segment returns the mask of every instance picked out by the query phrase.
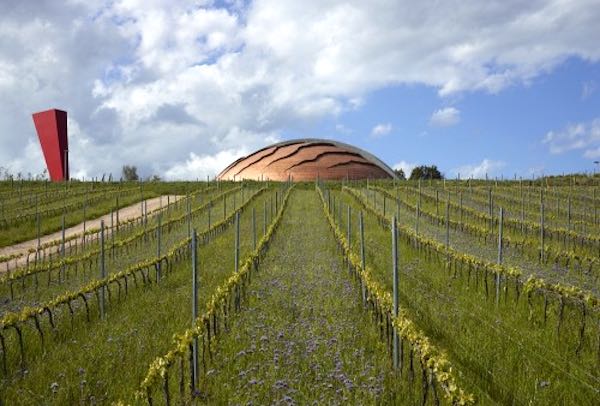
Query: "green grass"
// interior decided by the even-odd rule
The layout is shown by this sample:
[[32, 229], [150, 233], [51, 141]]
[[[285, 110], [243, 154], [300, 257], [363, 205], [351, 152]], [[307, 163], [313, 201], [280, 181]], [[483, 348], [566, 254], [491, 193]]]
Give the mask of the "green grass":
[[[576, 285], [591, 291], [598, 293], [600, 270], [598, 265], [594, 265], [591, 273], [586, 266], [581, 267], [574, 260], [567, 266], [551, 261], [541, 264], [538, 257], [540, 249], [520, 248], [505, 244], [503, 251], [503, 263], [510, 265], [517, 266], [524, 271], [525, 275], [534, 275], [549, 281]], [[453, 249], [480, 257], [492, 262], [497, 261], [498, 249], [497, 244], [497, 227], [487, 240], [472, 233], [450, 227], [450, 245]], [[419, 222], [419, 232], [424, 235], [441, 243], [445, 243], [445, 225], [422, 215]], [[386, 216], [399, 215], [402, 223], [414, 229], [416, 220], [416, 213], [401, 206], [397, 211], [396, 204], [391, 198], [387, 197], [386, 202]], [[366, 191], [366, 189], [354, 189], [358, 191], [383, 213], [383, 201], [384, 195], [378, 191]], [[436, 213], [435, 202], [426, 203], [423, 198], [422, 208], [434, 214]], [[504, 237], [509, 236], [517, 240], [522, 236], [504, 228]], [[566, 248], [555, 242], [547, 241], [547, 245], [562, 251]], [[440, 216], [445, 217], [445, 202], [440, 200]], [[450, 211], [450, 220], [459, 221], [459, 213]], [[482, 226], [480, 222], [471, 221], [468, 217], [464, 216], [464, 223]], [[592, 259], [595, 254], [589, 250], [585, 250]], [[539, 243], [534, 238], [533, 246], [539, 247]], [[405, 200], [405, 196], [401, 196], [401, 200]]]
[[[107, 320], [101, 321], [94, 317], [90, 323], [85, 321], [85, 311], [79, 311], [72, 326], [66, 308], [61, 314], [56, 337], [48, 340], [45, 351], [41, 351], [38, 336], [34, 328], [26, 329], [24, 336], [28, 353], [25, 377], [16, 372], [2, 382], [0, 393], [7, 404], [23, 403], [23, 399], [28, 399], [28, 403], [69, 404], [80, 400], [86, 402], [105, 402], [117, 399], [132, 399], [133, 392], [141, 381], [151, 360], [170, 348], [172, 335], [191, 323], [191, 311], [190, 270], [189, 259], [175, 265], [174, 271], [160, 283], [129, 290], [130, 294], [119, 302], [108, 304]], [[202, 307], [211, 293], [233, 270], [233, 227], [199, 249], [200, 276], [199, 301]], [[251, 205], [256, 208], [258, 224], [262, 224], [263, 201], [271, 196], [270, 192], [257, 200]], [[241, 217], [241, 229], [244, 236], [250, 235], [250, 210], [246, 210]], [[248, 238], [243, 238], [241, 248], [242, 259], [250, 250], [253, 242]], [[16, 367], [17, 354], [11, 353], [12, 367]], [[98, 314], [94, 299], [90, 300], [93, 314]], [[152, 255], [153, 250], [149, 249], [148, 255]], [[259, 236], [263, 230], [258, 227]]]
[[213, 362], [209, 363], [207, 374], [201, 378], [202, 403], [211, 404], [314, 404], [413, 404], [419, 397], [419, 384], [410, 385], [391, 371], [389, 353], [368, 313], [362, 307], [359, 289], [353, 284], [337, 250], [336, 243], [323, 215], [319, 198], [313, 190], [298, 190], [292, 193], [290, 203], [267, 254], [250, 288], [248, 302], [242, 312], [234, 320], [228, 333], [217, 343]]
[[[68, 290], [75, 290], [90, 281], [100, 277], [100, 267], [99, 254], [92, 258], [91, 262], [87, 260], [65, 267], [65, 274], [68, 279], [58, 282], [58, 269], [51, 271], [51, 280], [49, 284], [47, 272], [37, 274], [38, 288], [36, 288], [36, 275], [26, 277], [24, 283], [18, 282], [13, 283], [12, 294], [15, 300], [8, 300], [11, 296], [10, 284], [6, 283], [0, 284], [0, 300], [5, 300], [5, 304], [0, 306], [0, 316], [7, 311], [14, 311], [25, 306], [32, 306], [48, 300]], [[146, 259], [151, 255], [156, 255], [157, 250], [156, 233], [147, 233], [147, 238], [141, 238], [124, 248], [116, 249], [114, 258], [110, 253], [110, 237], [106, 242], [106, 270], [108, 275], [118, 272]], [[187, 225], [181, 224], [173, 228], [161, 227], [161, 252], [165, 253], [178, 242], [187, 237]], [[252, 189], [245, 191], [245, 197], [239, 191], [227, 196], [226, 212], [228, 216], [234, 212], [234, 200], [236, 208], [256, 190]], [[208, 217], [207, 210], [203, 210], [194, 214], [193, 225], [199, 233], [208, 229]], [[224, 202], [222, 198], [214, 198], [211, 210], [212, 226], [223, 217]], [[162, 225], [166, 224], [169, 219], [178, 217], [186, 212], [185, 204], [173, 206], [171, 210], [164, 212], [162, 216]], [[143, 226], [139, 225], [128, 229], [124, 228], [115, 237], [116, 242], [142, 230]], [[220, 194], [216, 192], [201, 195], [202, 199], [197, 198], [195, 204], [201, 206], [211, 198]], [[100, 244], [96, 241], [88, 244], [80, 254], [84, 254], [91, 249], [97, 250]], [[154, 217], [149, 217], [147, 229], [157, 224], [158, 219]]]
[[[183, 195], [193, 191], [208, 187], [205, 183], [174, 182], [174, 183], [151, 182], [143, 184], [143, 198], [148, 199], [168, 194]], [[15, 224], [0, 230], [0, 246], [6, 246], [37, 238], [37, 228], [35, 218], [26, 221]], [[116, 208], [116, 193], [111, 193], [86, 207], [86, 219], [93, 219], [109, 213]], [[119, 193], [119, 206], [124, 207], [142, 201], [142, 192], [137, 188], [134, 193], [130, 191], [137, 186], [138, 182], [128, 182], [121, 185], [123, 191], [128, 190], [127, 194], [123, 192]], [[52, 215], [41, 217], [40, 225], [41, 235], [45, 235], [60, 230], [62, 226], [62, 210]], [[83, 205], [86, 194], [81, 194], [75, 200], [80, 203], [77, 208], [68, 210], [65, 214], [65, 226], [69, 227], [84, 222]], [[100, 183], [95, 185], [96, 190], [114, 190], [118, 186], [109, 183], [105, 184]], [[60, 201], [63, 195], [63, 188], [58, 188], [51, 196]], [[230, 187], [228, 182], [222, 185], [223, 188]], [[20, 201], [16, 200], [13, 204], [18, 207]]]
[[[372, 314], [363, 308], [359, 289], [342, 260], [312, 182], [295, 188], [257, 273], [253, 273], [241, 311], [233, 314], [213, 344], [212, 357], [202, 369], [197, 404], [422, 404], [421, 368], [415, 358], [414, 374], [408, 373], [409, 355], [405, 350], [403, 374], [392, 371], [389, 348]], [[580, 303], [565, 303], [561, 318], [558, 297], [549, 296], [544, 318], [544, 296], [517, 294], [513, 284], [503, 291], [496, 306], [493, 276], [487, 276], [488, 294], [482, 276], [466, 269], [447, 270], [445, 258], [414, 246], [412, 242], [400, 237], [400, 304], [410, 318], [451, 361], [460, 386], [477, 396], [480, 404], [586, 405], [600, 404], [600, 316], [597, 309], [587, 308], [583, 318]], [[140, 403], [134, 396], [152, 361], [174, 348], [173, 336], [191, 327], [190, 259], [184, 257], [160, 283], [130, 285], [129, 294], [117, 300], [114, 284], [105, 320], [100, 320], [95, 295], [88, 296], [92, 320], [87, 322], [82, 300], [73, 302], [74, 319], [65, 305], [55, 312], [56, 330], [52, 331], [45, 316], [41, 317], [44, 334], [44, 348], [32, 319], [22, 326], [26, 361], [21, 371], [15, 329], [0, 329], [7, 346], [8, 375], [2, 371], [0, 357], [0, 404], [108, 404], [116, 400]], [[352, 210], [352, 250], [359, 254], [358, 211], [365, 212], [366, 261], [376, 279], [389, 293], [392, 289], [390, 229], [382, 228], [376, 216], [367, 212], [351, 194], [341, 192], [339, 183], [326, 183], [343, 214], [334, 216], [342, 230], [346, 230], [348, 204]], [[209, 298], [233, 273], [233, 226], [199, 248], [200, 275], [199, 308], [204, 309]], [[15, 284], [15, 300], [9, 300], [8, 286], [0, 286], [0, 315], [37, 305], [100, 277], [96, 262], [87, 272], [70, 270], [67, 282], [35, 285], [28, 278], [24, 288]], [[529, 273], [599, 292], [598, 280], [589, 275], [581, 275], [553, 265], [541, 265], [516, 249], [505, 250], [505, 263], [517, 265]], [[264, 204], [269, 210], [276, 188], [272, 187], [246, 208], [241, 217], [241, 259], [252, 251], [251, 212], [256, 211], [258, 237], [262, 236]], [[150, 235], [107, 261], [110, 273], [156, 255], [156, 242]], [[451, 231], [450, 245], [459, 251], [495, 262], [496, 247], [462, 231]], [[156, 183], [144, 184], [144, 195], [184, 194], [205, 186], [204, 182]], [[185, 221], [162, 233], [162, 253], [188, 234]], [[443, 243], [445, 227], [421, 219], [420, 233]], [[0, 230], [0, 241], [29, 239], [34, 226], [17, 230]], [[14, 207], [19, 203], [18, 190], [0, 181], [0, 197]], [[578, 214], [587, 203], [591, 185], [579, 185], [574, 188]], [[202, 194], [193, 204], [197, 207], [236, 184], [223, 184]], [[44, 191], [44, 184], [23, 182], [24, 198]], [[223, 201], [216, 199], [210, 214], [213, 225], [223, 218]], [[498, 190], [509, 200], [511, 192], [518, 193], [518, 183], [499, 182]], [[193, 226], [201, 232], [208, 227], [206, 210], [194, 216]], [[88, 209], [88, 219], [110, 211], [112, 198], [95, 209]], [[415, 221], [414, 213], [400, 209], [400, 223], [412, 229]], [[179, 365], [171, 366], [170, 388], [178, 392]], [[116, 238], [124, 238], [143, 229], [139, 223], [121, 231]], [[77, 201], [88, 184], [72, 184], [72, 200]], [[245, 199], [265, 184], [251, 183], [246, 186]], [[164, 215], [163, 220], [186, 212], [183, 205]], [[475, 198], [469, 205], [485, 213], [486, 207]], [[234, 195], [227, 198], [227, 214], [232, 212]], [[430, 194], [442, 183], [424, 184]], [[82, 212], [71, 213], [74, 223], [82, 221]], [[440, 214], [445, 214], [444, 195], [440, 193]], [[381, 186], [392, 191], [392, 182], [377, 182]], [[568, 193], [569, 186], [560, 186], [559, 197]], [[388, 199], [387, 217], [396, 211]], [[427, 202], [425, 208], [435, 213], [435, 203]], [[243, 200], [240, 192], [234, 193], [238, 207]], [[448, 181], [449, 188], [465, 187]], [[382, 210], [380, 193], [376, 210]], [[94, 242], [86, 250], [98, 247]]]
[[[530, 401], [541, 404], [558, 401], [567, 404], [592, 404], [599, 398], [595, 388], [598, 382], [597, 351], [597, 314], [590, 316], [584, 346], [579, 355], [575, 356], [581, 313], [566, 306], [559, 336], [557, 336], [557, 306], [549, 305], [547, 323], [543, 324], [539, 300], [534, 303], [531, 315], [525, 294], [517, 303], [513, 288], [509, 289], [507, 299], [503, 296], [497, 308], [495, 304], [493, 279], [489, 278], [490, 294], [486, 297], [481, 277], [477, 286], [473, 275], [468, 283], [466, 272], [456, 276], [445, 270], [444, 258], [431, 257], [423, 252], [419, 252], [404, 240], [400, 239], [400, 301], [414, 320], [434, 341], [449, 352], [452, 360], [467, 383], [484, 402], [513, 403], [521, 404]], [[380, 281], [391, 291], [391, 236], [389, 230], [381, 228], [374, 216], [365, 214], [367, 264], [373, 267]], [[350, 204], [355, 214], [361, 209], [349, 195], [333, 191], [337, 201], [343, 201], [342, 230], [346, 227], [346, 205]], [[358, 252], [358, 233], [353, 233], [354, 249]], [[353, 229], [358, 230], [355, 216]]]

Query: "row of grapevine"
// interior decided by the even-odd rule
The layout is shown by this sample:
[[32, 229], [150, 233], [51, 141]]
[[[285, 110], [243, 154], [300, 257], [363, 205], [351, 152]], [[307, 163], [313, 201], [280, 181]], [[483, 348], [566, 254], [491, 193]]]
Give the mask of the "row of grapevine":
[[[167, 405], [173, 401], [174, 396], [179, 395], [181, 403], [192, 398], [197, 395], [196, 389], [199, 377], [198, 364], [198, 359], [202, 358], [206, 373], [206, 354], [210, 354], [213, 343], [222, 330], [226, 328], [228, 318], [234, 311], [239, 312], [241, 308], [241, 303], [253, 273], [257, 271], [261, 260], [268, 249], [270, 241], [280, 223], [291, 192], [294, 188], [288, 187], [283, 197], [276, 216], [271, 223], [265, 235], [261, 238], [256, 247], [243, 261], [239, 269], [227, 279], [213, 294], [207, 302], [206, 309], [193, 322], [192, 328], [174, 336], [173, 348], [164, 355], [156, 358], [151, 364], [136, 394], [137, 398], [152, 405], [156, 399], [156, 392], [160, 393]], [[175, 368], [179, 376], [177, 382], [178, 394], [174, 392], [169, 378]], [[197, 347], [200, 340], [202, 341], [200, 348]], [[187, 363], [187, 368], [183, 365]]]
[[[536, 292], [542, 295], [551, 295], [556, 297], [566, 303], [572, 303], [578, 307], [583, 304], [594, 310], [600, 309], [600, 299], [590, 292], [585, 291], [574, 286], [567, 286], [560, 284], [550, 284], [540, 279], [531, 276], [524, 282], [520, 281], [524, 273], [516, 267], [511, 267], [485, 261], [470, 255], [458, 252], [436, 241], [429, 239], [417, 234], [411, 229], [407, 227], [400, 227], [399, 230], [404, 238], [410, 241], [414, 241], [423, 247], [426, 247], [447, 258], [449, 266], [463, 266], [478, 270], [486, 271], [494, 275], [498, 274], [504, 277], [513, 279], [516, 288], [528, 292]], [[353, 189], [346, 188], [344, 190], [358, 200], [365, 208], [378, 217], [382, 223], [389, 225], [390, 220], [379, 212], [368, 202]]]
[[[600, 253], [600, 236], [591, 233], [585, 234], [580, 233], [561, 227], [550, 227], [544, 223], [544, 234], [546, 238], [553, 239], [558, 242], [569, 242], [569, 245], [578, 246]], [[539, 221], [541, 215], [538, 209], [538, 221], [531, 221], [526, 219], [505, 217], [505, 226], [511, 229], [516, 233], [539, 236], [542, 227]], [[494, 214], [494, 209], [487, 213], [483, 213], [475, 209], [466, 208], [463, 204], [462, 209], [463, 213], [469, 214], [492, 226], [497, 226], [498, 218]], [[435, 201], [435, 198], [413, 189], [414, 199], [412, 200], [425, 198], [431, 201]], [[450, 202], [452, 208], [460, 212], [461, 207], [460, 203]], [[507, 207], [513, 207], [517, 204], [507, 205]], [[545, 220], [546, 215], [544, 211], [543, 215]]]
[[[41, 245], [40, 250], [34, 249], [28, 250], [28, 256], [25, 266], [7, 274], [4, 278], [0, 278], [0, 285], [4, 279], [13, 280], [38, 273], [53, 270], [65, 266], [88, 260], [97, 256], [99, 251], [97, 248], [83, 253], [78, 257], [64, 258], [52, 261], [51, 249], [56, 249], [55, 254], [60, 254], [63, 240], [59, 239]], [[148, 214], [152, 215], [160, 212], [169, 211], [170, 207], [180, 207], [182, 200], [176, 200], [168, 205], [126, 220], [116, 222], [111, 225], [105, 225], [105, 232], [111, 233], [118, 233], [120, 229], [125, 228], [130, 231], [137, 225], [146, 225]], [[64, 243], [70, 246], [66, 247], [67, 252], [78, 247], [79, 241], [85, 237], [89, 249], [94, 242], [99, 243], [100, 228], [92, 228], [82, 233], [77, 233], [65, 238]], [[157, 225], [138, 231], [134, 234], [115, 241], [111, 239], [111, 253], [117, 248], [125, 247], [156, 230]], [[194, 216], [210, 207], [212, 203], [208, 202], [192, 209], [190, 213], [185, 213], [164, 222], [162, 226], [169, 229], [173, 224], [183, 222], [188, 216]], [[215, 199], [221, 199], [242, 189], [238, 187], [225, 190]], [[39, 255], [34, 266], [30, 268], [29, 256], [37, 251]], [[24, 254], [15, 254], [11, 259], [21, 258]], [[44, 263], [47, 251], [50, 262]], [[190, 197], [185, 201], [189, 201]]]
[[[538, 278], [523, 282], [511, 267], [503, 267], [457, 251], [415, 233], [409, 227], [399, 226], [398, 234], [407, 268], [403, 271], [405, 304], [420, 327], [429, 333], [454, 355], [461, 354], [456, 360], [462, 372], [469, 375], [468, 384], [485, 390], [478, 395], [491, 395], [497, 401], [508, 402], [530, 397], [535, 383], [527, 380], [527, 366], [537, 374], [550, 374], [557, 387], [546, 393], [572, 400], [598, 394], [594, 389], [600, 355], [600, 317], [597, 298], [576, 287], [545, 283]], [[383, 229], [387, 236], [392, 222], [365, 199], [350, 188], [343, 193], [327, 193], [325, 201], [333, 208], [340, 225], [345, 217], [341, 208], [342, 200], [365, 210], [375, 223], [382, 227], [380, 232], [370, 231], [368, 241], [381, 241]], [[367, 259], [383, 265], [379, 246], [374, 245]], [[499, 345], [506, 348], [502, 355], [493, 352]], [[445, 325], [446, 321], [451, 314], [456, 324]], [[390, 278], [378, 270], [378, 278], [383, 280]], [[419, 271], [415, 270], [414, 260], [419, 260]], [[479, 358], [476, 351], [484, 350]]]
[[[359, 280], [364, 292], [364, 296], [378, 316], [385, 319], [387, 325], [392, 324], [401, 340], [406, 342], [411, 348], [411, 352], [417, 352], [424, 373], [431, 376], [430, 382], [432, 386], [438, 384], [450, 403], [461, 405], [472, 404], [475, 400], [472, 394], [467, 393], [457, 382], [457, 377], [447, 356], [444, 352], [431, 343], [430, 339], [420, 330], [416, 326], [402, 309], [396, 317], [392, 313], [392, 296], [372, 276], [370, 267], [363, 265], [361, 259], [351, 250], [349, 242], [337, 225], [330, 211], [320, 188], [317, 188], [327, 219], [345, 258], [349, 261], [351, 270]], [[390, 330], [386, 334], [390, 336]]]
[[[502, 243], [506, 246], [513, 247], [545, 263], [554, 262], [578, 271], [583, 271], [597, 279], [600, 268], [600, 259], [596, 256], [592, 256], [574, 252], [570, 250], [563, 250], [549, 244], [543, 246], [543, 255], [540, 254], [542, 248], [539, 240], [527, 236], [519, 237], [512, 237], [503, 232]], [[480, 221], [489, 222], [490, 216], [471, 209], [462, 208], [454, 203], [447, 202], [448, 206], [457, 208], [459, 220], [448, 219], [448, 224], [452, 229], [462, 231], [482, 239], [485, 243], [497, 240], [497, 235], [487, 227], [471, 223]], [[410, 211], [418, 212], [417, 216], [422, 216], [439, 225], [446, 223], [446, 217], [421, 208], [421, 206], [412, 204], [399, 196], [395, 196], [385, 189], [373, 187], [372, 190], [376, 190], [388, 198]], [[503, 227], [511, 228], [511, 221], [503, 221]]]
[[[137, 286], [140, 280], [144, 285], [152, 282], [154, 270], [154, 281], [158, 283], [161, 272], [170, 273], [174, 263], [188, 257], [190, 252], [190, 236], [174, 244], [163, 256], [142, 261], [123, 270], [106, 277], [94, 280], [74, 291], [66, 292], [45, 303], [31, 307], [25, 307], [21, 311], [7, 313], [0, 318], [0, 344], [2, 352], [3, 371], [7, 374], [9, 362], [8, 357], [10, 343], [18, 349], [19, 359], [18, 363], [22, 370], [26, 363], [26, 350], [23, 344], [23, 329], [32, 324], [39, 336], [43, 347], [45, 334], [41, 326], [43, 317], [47, 318], [47, 322], [52, 331], [55, 335], [56, 315], [65, 313], [61, 309], [66, 306], [72, 321], [76, 311], [85, 309], [86, 319], [91, 321], [90, 302], [94, 296], [98, 304], [98, 309], [101, 313], [105, 303], [105, 293], [108, 297], [108, 301], [112, 303], [118, 302], [122, 295], [127, 295], [132, 286]], [[197, 241], [197, 245], [203, 245], [225, 231], [235, 220], [236, 213], [241, 212], [267, 189], [262, 188], [246, 200], [238, 210], [200, 234]], [[6, 332], [12, 330], [16, 333], [11, 340], [5, 336]]]
[[[0, 287], [8, 285], [10, 289], [10, 296], [13, 300], [15, 296], [13, 285], [20, 282], [21, 294], [25, 291], [27, 286], [37, 290], [39, 283], [38, 278], [47, 277], [47, 286], [53, 281], [52, 272], [56, 273], [56, 278], [59, 282], [68, 278], [69, 273], [77, 274], [79, 268], [84, 270], [87, 265], [91, 269], [92, 264], [98, 264], [103, 248], [99, 246], [79, 255], [67, 257], [31, 268], [23, 268], [4, 275], [0, 277]], [[113, 258], [127, 254], [133, 249], [144, 246], [148, 242], [148, 238], [156, 236], [159, 224], [155, 223], [151, 226], [146, 226], [122, 239], [107, 241], [105, 249], [109, 256]], [[240, 188], [232, 188], [218, 195], [208, 202], [160, 223], [161, 234], [173, 228], [191, 221], [197, 215], [213, 205], [215, 201], [222, 199], [231, 194], [237, 192]], [[261, 188], [249, 196], [250, 201], [257, 197], [267, 189]]]

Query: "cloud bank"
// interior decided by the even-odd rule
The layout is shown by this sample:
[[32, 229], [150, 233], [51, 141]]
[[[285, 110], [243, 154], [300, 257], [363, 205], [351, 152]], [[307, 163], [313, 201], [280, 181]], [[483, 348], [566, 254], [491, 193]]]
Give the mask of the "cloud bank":
[[[118, 172], [123, 164], [136, 164], [143, 175], [158, 174], [170, 178], [195, 178], [214, 173], [240, 154], [280, 139], [284, 130], [301, 131], [320, 119], [360, 108], [368, 92], [398, 84], [416, 84], [434, 87], [441, 97], [469, 91], [499, 92], [508, 86], [525, 83], [550, 70], [570, 56], [590, 61], [599, 61], [600, 9], [593, 0], [572, 2], [553, 0], [479, 2], [475, 0], [436, 3], [399, 1], [315, 1], [267, 0], [222, 2], [163, 0], [66, 1], [59, 7], [53, 1], [7, 2], [0, 17], [0, 161], [14, 172], [41, 172], [44, 166], [29, 113], [54, 107], [69, 111], [72, 173], [86, 177]], [[453, 123], [447, 111], [439, 123]]]
[[583, 157], [590, 159], [600, 158], [600, 117], [589, 122], [573, 124], [569, 125], [565, 128], [559, 131], [549, 131], [542, 140], [542, 143], [548, 146], [549, 150], [552, 154], [562, 154], [571, 151], [581, 151]]
[[505, 162], [486, 158], [477, 164], [469, 164], [465, 165], [455, 168], [451, 171], [452, 176], [460, 177], [462, 179], [472, 178], [479, 179], [486, 178], [486, 174], [489, 177], [495, 176], [500, 174], [500, 170], [506, 166]]

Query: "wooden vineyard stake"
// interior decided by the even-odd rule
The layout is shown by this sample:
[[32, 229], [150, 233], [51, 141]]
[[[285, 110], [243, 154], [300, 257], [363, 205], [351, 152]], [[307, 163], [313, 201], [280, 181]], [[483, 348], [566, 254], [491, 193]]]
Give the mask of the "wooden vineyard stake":
[[62, 219], [62, 229], [61, 234], [62, 238], [61, 245], [61, 257], [63, 261], [63, 263], [61, 266], [61, 270], [59, 274], [59, 281], [60, 283], [63, 277], [64, 277], [65, 271], [64, 258], [65, 260], [65, 214], [63, 210]]
[[[504, 211], [501, 206], [499, 213], [499, 220], [498, 243], [498, 257], [497, 262], [500, 266], [503, 261], [503, 241], [502, 243], [503, 235], [503, 227]], [[498, 271], [496, 274], [496, 306], [499, 302], [501, 277]]]
[[[395, 215], [392, 220], [392, 225], [391, 229], [392, 235], [392, 262], [393, 270], [392, 268], [393, 278], [393, 307], [392, 312], [393, 318], [398, 316], [399, 301], [398, 280], [398, 266], [397, 225]], [[399, 361], [399, 339], [397, 329], [393, 328], [393, 363], [394, 369], [398, 369]]]
[[462, 231], [463, 221], [463, 198], [462, 191], [459, 192], [460, 216], [460, 225]]
[[267, 202], [265, 199], [263, 207], [263, 236], [266, 235], [267, 225]]
[[[211, 216], [212, 202], [209, 202], [208, 209], [207, 218], [208, 216], [208, 230], [212, 229], [211, 228]], [[208, 235], [208, 238], [210, 238], [210, 232], [206, 235]]]
[[420, 209], [420, 202], [417, 202], [417, 204], [415, 208], [415, 232], [418, 237], [419, 231], [419, 227]]
[[[193, 327], [198, 316], [198, 299], [197, 295], [198, 291], [197, 248], [197, 238], [196, 231], [195, 228], [192, 232], [191, 241], [191, 245], [192, 277], [192, 325]], [[196, 336], [192, 342], [192, 364], [191, 368], [192, 372], [192, 376], [191, 383], [192, 393], [196, 392], [196, 387], [198, 383], [198, 343], [198, 339]]]
[[119, 210], [120, 212], [119, 205], [119, 197], [117, 194], [116, 201], [116, 223], [117, 233], [119, 230]]
[[87, 196], [85, 200], [84, 199], [83, 214], [83, 231], [82, 244], [83, 248], [85, 248], [86, 240], [86, 212], [87, 200]]
[[256, 216], [255, 209], [253, 206], [252, 211], [252, 223], [253, 243], [253, 248], [255, 251], [257, 243], [256, 226]]
[[240, 216], [239, 212], [236, 212], [235, 217], [235, 236], [234, 257], [235, 265], [234, 270], [236, 274], [238, 273], [239, 269], [239, 265], [240, 243]]
[[111, 257], [113, 260], [114, 262], [114, 248], [115, 250], [114, 237], [115, 233], [114, 226], [114, 211], [111, 210], [111, 215], [110, 219], [111, 223], [110, 227], [111, 233]]
[[445, 243], [447, 250], [449, 247], [449, 234], [450, 236], [449, 227], [449, 206], [450, 208], [449, 199], [449, 192], [447, 195], [446, 205], [445, 220]]
[[161, 225], [162, 213], [159, 213], [157, 217], [157, 231], [156, 229], [157, 237], [157, 259], [159, 259], [156, 266], [156, 283], [160, 282], [161, 278], [161, 263], [160, 259], [161, 255]]
[[492, 190], [490, 187], [488, 190], [488, 210], [490, 219], [489, 228], [489, 232], [492, 233], [493, 231], [493, 207], [492, 194]]
[[40, 250], [41, 246], [41, 242], [40, 221], [40, 216], [38, 206], [38, 199], [36, 196], [36, 223], [37, 243], [35, 260], [36, 266], [37, 264]]
[[568, 230], [570, 233], [571, 229], [571, 196], [569, 193], [568, 200], [567, 218]]
[[[350, 248], [351, 244], [351, 207], [349, 204], [347, 207], [347, 235], [348, 245]], [[348, 268], [349, 274], [351, 271], [351, 262], [352, 261], [348, 260]]]
[[383, 195], [383, 211], [384, 217], [385, 217], [387, 213], [386, 212], [386, 206], [387, 206], [386, 202], [387, 198], [386, 200], [386, 195]]
[[524, 217], [525, 219], [524, 213], [525, 207], [524, 198], [524, 194], [523, 187], [522, 178], [520, 178], [520, 185], [521, 205], [521, 221], [520, 225], [521, 231], [521, 235], [523, 235], [524, 231]]
[[[422, 198], [421, 185], [421, 181], [419, 178], [418, 185], [418, 206], [420, 209]], [[420, 210], [419, 208], [418, 213], [420, 216]]]
[[[143, 227], [144, 241], [147, 241], [147, 228], [144, 209], [142, 209], [142, 216], [141, 220]], [[144, 206], [144, 205], [142, 202], [142, 206]]]
[[[365, 246], [364, 235], [364, 226], [363, 213], [364, 212], [360, 211], [359, 216], [359, 224], [360, 240], [360, 244], [361, 264], [363, 271], [366, 269]], [[362, 282], [361, 278], [361, 282], [363, 305], [366, 306], [366, 288]]]
[[598, 224], [597, 215], [597, 205], [596, 192], [596, 188], [593, 188], [593, 221], [594, 225], [596, 225]]
[[192, 224], [191, 207], [191, 203], [189, 198], [186, 199], [187, 217], [187, 222], [188, 236], [192, 236], [191, 235], [192, 227], [191, 229]]
[[544, 226], [544, 198], [543, 189], [540, 188], [540, 262], [543, 263], [545, 258], [545, 243], [544, 239], [545, 235]]
[[[100, 238], [101, 251], [100, 262], [100, 278], [102, 279], [106, 278], [105, 259], [105, 255], [104, 232], [104, 222], [102, 219], [101, 223]], [[103, 321], [105, 318], [105, 291], [106, 287], [102, 285], [100, 292], [100, 316]]]
[[436, 188], [436, 213], [437, 221], [438, 227], [440, 223], [439, 208], [439, 192]]

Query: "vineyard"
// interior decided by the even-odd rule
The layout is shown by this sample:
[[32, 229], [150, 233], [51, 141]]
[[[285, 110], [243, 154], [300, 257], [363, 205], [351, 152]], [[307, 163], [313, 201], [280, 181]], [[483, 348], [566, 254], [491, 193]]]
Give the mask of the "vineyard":
[[464, 181], [226, 182], [0, 182], [0, 405], [31, 404], [416, 404], [535, 404], [600, 405], [600, 198], [596, 179], [561, 178], [530, 181]]

